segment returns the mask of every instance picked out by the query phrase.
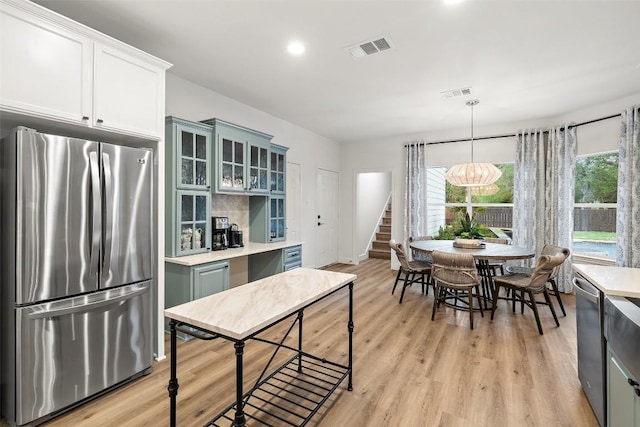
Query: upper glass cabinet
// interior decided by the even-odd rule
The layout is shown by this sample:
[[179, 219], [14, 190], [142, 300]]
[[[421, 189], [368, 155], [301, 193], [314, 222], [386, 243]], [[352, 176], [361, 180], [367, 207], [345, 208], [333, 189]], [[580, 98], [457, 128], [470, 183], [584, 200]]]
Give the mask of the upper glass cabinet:
[[270, 191], [273, 193], [285, 193], [286, 179], [285, 175], [286, 163], [286, 154], [287, 148], [272, 144], [271, 147], [270, 181]]
[[199, 129], [177, 124], [176, 129], [177, 142], [176, 146], [177, 152], [176, 159], [178, 163], [176, 170], [177, 172], [177, 188], [194, 189], [205, 190], [210, 188], [210, 155], [211, 135], [210, 131]]

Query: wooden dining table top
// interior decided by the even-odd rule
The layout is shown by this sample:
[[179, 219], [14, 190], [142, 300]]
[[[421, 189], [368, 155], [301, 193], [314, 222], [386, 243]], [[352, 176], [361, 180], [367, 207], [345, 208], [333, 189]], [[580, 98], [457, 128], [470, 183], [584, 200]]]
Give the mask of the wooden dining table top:
[[475, 259], [498, 260], [508, 260], [533, 258], [535, 254], [533, 250], [519, 246], [484, 242], [484, 247], [471, 249], [455, 247], [453, 245], [454, 240], [418, 240], [409, 244], [411, 248], [428, 253], [435, 251], [440, 251], [449, 253], [464, 254], [471, 254]]

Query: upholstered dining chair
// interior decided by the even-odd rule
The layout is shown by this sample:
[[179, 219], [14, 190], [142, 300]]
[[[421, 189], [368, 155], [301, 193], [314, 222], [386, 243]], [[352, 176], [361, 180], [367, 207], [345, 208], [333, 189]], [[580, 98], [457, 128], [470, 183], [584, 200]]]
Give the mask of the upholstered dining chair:
[[[473, 315], [474, 307], [473, 305], [474, 289], [481, 315], [484, 316], [481, 309], [480, 292], [480, 280], [478, 276], [475, 262], [472, 254], [457, 254], [434, 251], [432, 254], [432, 276], [435, 287], [434, 289], [435, 299], [433, 306], [431, 319], [434, 320], [436, 309], [441, 302], [446, 302], [447, 299], [454, 299], [457, 303], [462, 297], [458, 294], [461, 290], [468, 297], [467, 306], [469, 313], [470, 328], [473, 329]], [[454, 308], [463, 308], [456, 304]]]
[[403, 245], [394, 240], [390, 240], [389, 245], [394, 251], [400, 263], [400, 267], [392, 290], [392, 296], [399, 281], [403, 281], [403, 287], [399, 302], [402, 303], [406, 288], [417, 282], [420, 282], [422, 286], [422, 293], [428, 293], [428, 287], [430, 282], [431, 270], [431, 263], [420, 261], [411, 261], [407, 259], [406, 253]]
[[[548, 291], [550, 296], [554, 296], [556, 299], [564, 317], [566, 317], [566, 312], [558, 288], [556, 280], [562, 265], [558, 265], [553, 271], [548, 281], [548, 282], [551, 287]], [[566, 248], [546, 243], [541, 252], [541, 255], [558, 255], [563, 254], [566, 256], [565, 260], [569, 258], [570, 254], [570, 250]], [[507, 272], [511, 273], [532, 274], [534, 267], [507, 266]]]
[[[498, 276], [494, 278], [495, 290], [492, 305], [491, 319], [493, 319], [497, 305], [499, 291], [501, 287], [511, 290], [511, 294], [513, 299], [515, 309], [515, 301], [519, 300], [521, 304], [521, 313], [526, 305], [533, 310], [538, 330], [541, 335], [543, 334], [535, 295], [542, 293], [546, 303], [549, 307], [555, 322], [557, 326], [560, 326], [552, 303], [546, 285], [552, 274], [554, 269], [565, 261], [568, 255], [564, 253], [556, 255], [540, 255], [531, 274], [519, 273], [511, 273], [504, 276]], [[525, 300], [524, 296], [525, 292], [529, 297], [529, 301]]]

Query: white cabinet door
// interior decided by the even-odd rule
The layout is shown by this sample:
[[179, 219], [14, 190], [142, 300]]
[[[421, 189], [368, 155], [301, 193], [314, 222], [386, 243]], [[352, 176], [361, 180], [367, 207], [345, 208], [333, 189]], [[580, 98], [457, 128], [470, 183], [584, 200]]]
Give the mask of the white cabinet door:
[[104, 129], [129, 132], [146, 136], [153, 136], [160, 137], [163, 129], [162, 118], [165, 112], [159, 110], [164, 104], [164, 71], [154, 67], [138, 59], [123, 52], [95, 43], [94, 106], [93, 125]]
[[5, 110], [79, 123], [88, 122], [91, 112], [92, 42], [87, 38], [37, 18], [28, 13], [4, 3], [0, 11], [0, 50], [2, 57], [0, 61], [0, 107]]

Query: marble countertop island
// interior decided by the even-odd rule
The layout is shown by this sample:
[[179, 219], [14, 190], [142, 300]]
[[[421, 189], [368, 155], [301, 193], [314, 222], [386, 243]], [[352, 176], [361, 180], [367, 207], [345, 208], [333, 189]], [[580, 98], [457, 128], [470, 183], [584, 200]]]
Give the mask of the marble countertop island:
[[634, 268], [581, 264], [572, 264], [573, 269], [604, 293], [609, 296], [620, 296], [625, 297], [640, 298], [640, 269]]
[[340, 288], [356, 279], [357, 275], [306, 268], [298, 268], [252, 282], [243, 286], [231, 289], [164, 310], [165, 316], [233, 339], [243, 340], [266, 326], [279, 320]]

